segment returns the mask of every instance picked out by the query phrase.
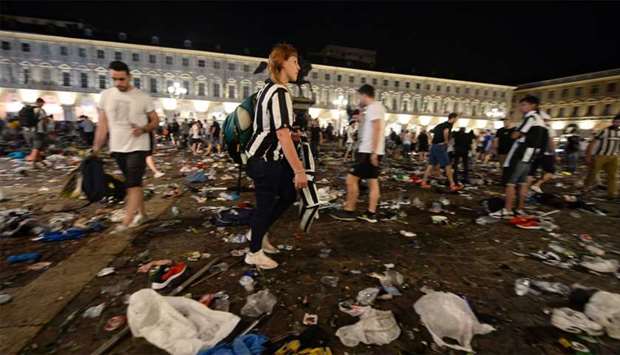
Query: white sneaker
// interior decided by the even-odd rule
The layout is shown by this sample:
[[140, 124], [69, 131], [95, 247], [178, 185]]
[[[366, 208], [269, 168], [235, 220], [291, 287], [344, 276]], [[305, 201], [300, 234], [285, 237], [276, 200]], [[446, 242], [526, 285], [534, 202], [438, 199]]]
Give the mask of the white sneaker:
[[147, 219], [144, 215], [140, 214], [136, 214], [132, 222], [129, 226], [129, 228], [132, 228], [137, 227], [141, 225], [147, 221]]
[[[263, 238], [261, 248], [262, 246], [263, 251], [268, 254], [279, 254], [280, 250], [273, 246], [268, 239], [269, 233], [266, 233]], [[250, 242], [252, 237], [251, 234], [251, 228], [246, 234], [246, 239]]]
[[509, 219], [513, 217], [514, 217], [514, 213], [511, 211], [504, 208], [502, 208], [502, 209], [495, 212], [489, 214], [489, 216], [496, 218], [500, 218]]
[[535, 192], [541, 194], [543, 193], [543, 191], [540, 187], [536, 185], [532, 185], [531, 187], [530, 185], [530, 189]]
[[269, 270], [270, 269], [274, 269], [278, 267], [278, 263], [272, 259], [267, 256], [262, 249], [255, 253], [247, 253], [245, 257], [245, 263], [251, 265], [255, 265], [257, 268]]
[[155, 179], [156, 178], [160, 178], [164, 176], [166, 174], [163, 172], [158, 172], [154, 174]]
[[591, 336], [599, 336], [605, 334], [602, 326], [591, 320], [583, 313], [565, 307], [563, 308], [557, 308], [553, 310], [551, 322], [554, 326], [564, 331], [572, 333], [580, 333], [584, 332]]
[[129, 229], [129, 227], [123, 224], [119, 224], [112, 230], [111, 234], [121, 234], [125, 232]]

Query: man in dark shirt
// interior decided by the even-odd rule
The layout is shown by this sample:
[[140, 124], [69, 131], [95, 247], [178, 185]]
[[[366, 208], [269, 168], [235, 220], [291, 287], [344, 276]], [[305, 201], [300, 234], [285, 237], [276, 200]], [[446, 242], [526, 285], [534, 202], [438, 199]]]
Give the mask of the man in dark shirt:
[[321, 129], [319, 125], [318, 118], [316, 119], [311, 119], [310, 126], [310, 145], [312, 154], [316, 162], [319, 162], [319, 147], [322, 141], [322, 134]]
[[514, 141], [512, 134], [516, 129], [511, 121], [505, 119], [504, 123], [504, 127], [497, 130], [495, 139], [493, 143], [494, 144], [494, 148], [497, 153], [499, 159], [500, 165], [500, 169], [503, 167], [506, 157], [510, 150]]
[[465, 184], [469, 184], [469, 153], [474, 137], [472, 130], [468, 134], [465, 127], [461, 127], [453, 136], [454, 142], [454, 159], [453, 166], [454, 170], [455, 180], [459, 181], [458, 174], [458, 166], [461, 161], [463, 165], [463, 172], [462, 177], [460, 181]]
[[449, 158], [447, 147], [449, 141], [451, 128], [458, 118], [458, 113], [450, 113], [447, 121], [436, 126], [432, 131], [433, 135], [431, 148], [429, 156], [429, 163], [427, 166], [421, 185], [422, 188], [430, 190], [431, 186], [427, 181], [430, 174], [434, 169], [441, 168], [445, 168], [446, 173], [449, 183], [449, 187], [451, 191], [456, 191], [461, 190], [463, 186], [454, 182], [453, 175], [453, 170]]

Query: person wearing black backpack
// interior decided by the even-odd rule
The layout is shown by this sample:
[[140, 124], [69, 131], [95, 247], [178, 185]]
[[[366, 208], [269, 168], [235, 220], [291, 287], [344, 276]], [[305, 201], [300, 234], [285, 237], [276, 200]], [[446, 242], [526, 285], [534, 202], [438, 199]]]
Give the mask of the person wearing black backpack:
[[41, 152], [44, 147], [47, 128], [47, 115], [43, 108], [45, 101], [41, 98], [38, 97], [34, 105], [26, 105], [19, 111], [18, 115], [22, 129], [22, 133], [26, 142], [31, 148], [30, 154], [26, 157], [26, 161], [31, 161], [33, 164], [41, 160]]

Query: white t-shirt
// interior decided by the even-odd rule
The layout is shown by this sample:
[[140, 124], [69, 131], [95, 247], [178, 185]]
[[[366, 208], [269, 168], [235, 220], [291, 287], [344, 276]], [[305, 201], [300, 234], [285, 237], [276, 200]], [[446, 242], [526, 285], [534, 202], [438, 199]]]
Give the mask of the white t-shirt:
[[359, 151], [361, 153], [372, 153], [372, 142], [373, 136], [372, 125], [372, 121], [376, 120], [380, 120], [381, 123], [380, 128], [379, 141], [377, 147], [377, 154], [381, 155], [385, 155], [385, 141], [384, 137], [385, 123], [385, 109], [381, 103], [377, 101], [375, 101], [367, 106], [364, 117], [360, 126], [360, 131], [358, 135], [360, 140]]
[[145, 93], [135, 87], [126, 92], [121, 92], [115, 87], [103, 91], [99, 100], [98, 108], [104, 111], [107, 118], [109, 129], [109, 148], [111, 152], [120, 152], [124, 153], [136, 151], [150, 151], [150, 145], [149, 133], [145, 133], [138, 137], [132, 135], [133, 127], [144, 127], [148, 122], [147, 114], [154, 111], [152, 99]]

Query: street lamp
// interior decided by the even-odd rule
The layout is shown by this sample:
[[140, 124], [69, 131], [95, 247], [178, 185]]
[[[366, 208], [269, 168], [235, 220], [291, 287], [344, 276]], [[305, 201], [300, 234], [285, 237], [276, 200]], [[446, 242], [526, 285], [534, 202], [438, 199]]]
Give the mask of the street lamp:
[[342, 115], [341, 111], [342, 107], [347, 105], [348, 102], [343, 95], [339, 95], [332, 103], [336, 106], [339, 113], [338, 122], [338, 132], [342, 134]]
[[171, 99], [180, 99], [187, 94], [188, 90], [184, 87], [181, 86], [179, 82], [174, 82], [173, 85], [168, 87], [167, 90]]

